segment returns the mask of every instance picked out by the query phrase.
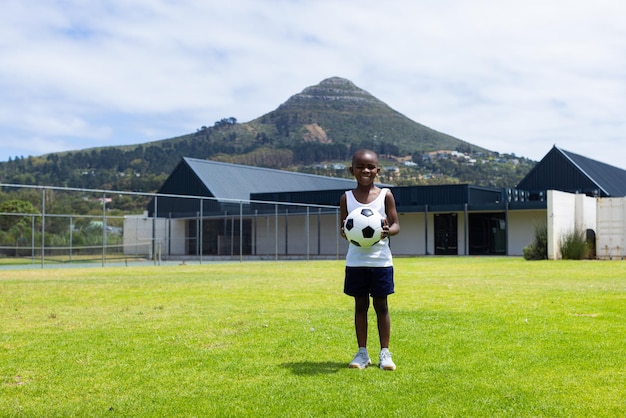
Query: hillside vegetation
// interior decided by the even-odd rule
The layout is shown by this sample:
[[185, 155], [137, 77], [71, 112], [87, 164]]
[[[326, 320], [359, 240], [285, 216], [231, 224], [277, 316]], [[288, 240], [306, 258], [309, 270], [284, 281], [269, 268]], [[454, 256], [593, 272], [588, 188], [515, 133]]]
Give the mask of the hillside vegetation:
[[345, 168], [354, 150], [367, 147], [381, 154], [382, 178], [397, 185], [459, 183], [512, 188], [530, 169], [534, 162], [524, 158], [498, 154], [429, 128], [409, 119], [348, 80], [332, 77], [293, 96], [275, 110], [246, 123], [239, 123], [235, 117], [227, 117], [182, 136], [131, 146], [105, 147], [50, 154], [37, 157], [16, 157], [0, 164], [0, 182], [13, 184], [46, 185], [132, 191], [155, 192], [183, 157], [199, 158], [342, 177], [349, 175]]

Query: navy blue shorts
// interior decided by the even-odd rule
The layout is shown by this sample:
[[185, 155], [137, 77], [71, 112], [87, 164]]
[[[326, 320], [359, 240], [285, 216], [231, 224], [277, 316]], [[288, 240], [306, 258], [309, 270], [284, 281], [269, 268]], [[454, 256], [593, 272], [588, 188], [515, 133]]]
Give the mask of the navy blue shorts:
[[345, 267], [344, 293], [350, 296], [362, 296], [383, 297], [394, 293], [394, 271], [392, 266], [388, 267]]

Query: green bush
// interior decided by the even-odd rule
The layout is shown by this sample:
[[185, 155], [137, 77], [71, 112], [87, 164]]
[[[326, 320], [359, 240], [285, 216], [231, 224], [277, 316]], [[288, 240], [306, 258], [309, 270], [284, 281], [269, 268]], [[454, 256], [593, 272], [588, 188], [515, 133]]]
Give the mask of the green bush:
[[563, 259], [579, 260], [590, 258], [591, 249], [586, 237], [585, 232], [574, 229], [575, 230], [561, 237], [560, 243], [561, 245], [561, 255]]
[[533, 242], [527, 246], [523, 248], [523, 255], [524, 259], [529, 260], [540, 260], [547, 259], [548, 255], [547, 246], [547, 225], [535, 225], [534, 237]]

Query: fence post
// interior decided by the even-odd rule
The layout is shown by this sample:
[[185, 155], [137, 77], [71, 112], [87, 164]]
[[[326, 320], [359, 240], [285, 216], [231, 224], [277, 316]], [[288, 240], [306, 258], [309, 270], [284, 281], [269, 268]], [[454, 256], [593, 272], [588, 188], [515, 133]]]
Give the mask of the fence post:
[[168, 238], [167, 243], [168, 245], [167, 254], [170, 258], [171, 257], [172, 235], [172, 214], [170, 211], [168, 214], [168, 234], [167, 232]]
[[278, 204], [275, 204], [275, 222], [274, 220], [275, 226], [275, 259], [277, 262], [278, 258]]
[[306, 215], [305, 224], [306, 246], [306, 260], [309, 261], [310, 259], [310, 211], [309, 206], [306, 206]]
[[72, 215], [70, 215], [69, 222], [69, 258], [70, 264], [73, 260], [72, 255], [72, 251], [73, 231], [73, 219]]
[[107, 245], [106, 229], [107, 225], [106, 224], [106, 195], [107, 194], [103, 193], [102, 198], [102, 264], [103, 268], [105, 266], [106, 254], [106, 243]]
[[340, 212], [337, 208], [335, 211], [335, 216], [336, 220], [335, 224], [337, 227], [335, 228], [336, 232], [336, 257], [337, 261], [339, 259], [339, 255], [340, 235], [340, 225], [339, 227], [340, 221]]
[[204, 239], [203, 222], [204, 215], [203, 210], [203, 204], [204, 200], [201, 196], [200, 201], [200, 205], [199, 226], [199, 241], [198, 245], [199, 251], [199, 256], [200, 264], [202, 264], [203, 252], [203, 243]]
[[424, 236], [425, 244], [425, 255], [429, 255], [428, 246], [428, 213], [429, 215], [428, 208], [428, 204], [425, 204], [424, 217], [424, 228], [425, 232]]
[[239, 248], [240, 262], [244, 261], [243, 260], [243, 201], [240, 201], [239, 214]]
[[154, 209], [152, 221], [152, 255], [153, 261], [156, 266], [157, 263], [157, 259], [156, 261], [157, 256], [156, 233], [156, 225], [158, 214], [158, 197], [159, 196], [155, 195], [154, 200]]
[[36, 227], [35, 219], [35, 215], [32, 215], [31, 218], [31, 264], [35, 263], [36, 250], [35, 249], [35, 225]]
[[257, 232], [258, 226], [258, 209], [255, 209], [254, 216], [253, 234], [252, 241], [252, 246], [251, 251], [254, 256], [258, 255], [257, 244], [258, 236]]
[[289, 254], [289, 246], [288, 248], [289, 242], [289, 236], [288, 238], [289, 232], [289, 211], [287, 207], [285, 210], [285, 256], [287, 257]]
[[45, 188], [42, 188], [42, 219], [41, 232], [42, 230], [41, 237], [41, 266], [42, 270], [44, 268], [45, 258], [45, 253], [44, 255], [45, 249], [45, 220], [46, 206], [45, 202], [46, 198]]
[[317, 224], [317, 255], [321, 257], [321, 207], [318, 207]]
[[464, 221], [463, 219], [464, 226], [464, 255], [468, 255], [469, 238], [468, 237], [468, 203], [464, 203]]

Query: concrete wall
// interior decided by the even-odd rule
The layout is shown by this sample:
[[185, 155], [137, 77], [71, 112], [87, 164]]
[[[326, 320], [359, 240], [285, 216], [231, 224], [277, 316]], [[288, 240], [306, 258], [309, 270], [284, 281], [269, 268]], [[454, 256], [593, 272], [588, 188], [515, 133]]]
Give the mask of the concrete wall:
[[124, 219], [123, 231], [124, 241], [124, 254], [129, 255], [151, 257], [152, 227], [152, 219], [147, 217], [139, 216], [125, 216]]
[[393, 255], [421, 255], [425, 254], [425, 236], [424, 213], [409, 213], [407, 214], [399, 214], [399, 220], [401, 227], [401, 232], [400, 234], [390, 238], [390, 243]]
[[[185, 237], [186, 225], [186, 221], [181, 219], [173, 219], [169, 221], [168, 230], [164, 230], [161, 234], [158, 235], [159, 239], [162, 239], [162, 254], [186, 254], [187, 245]], [[171, 236], [170, 242], [166, 239]]]
[[[173, 219], [157, 218], [156, 221], [152, 218], [148, 218], [146, 214], [136, 216], [124, 216], [124, 254], [145, 257], [151, 259], [155, 255], [182, 255], [186, 254], [187, 245], [185, 236], [186, 221], [181, 219]], [[153, 228], [155, 237], [153, 242]], [[171, 235], [172, 239], [168, 239]]]
[[509, 211], [508, 220], [508, 255], [519, 256], [523, 256], [523, 248], [532, 243], [535, 235], [535, 229], [538, 227], [546, 227], [546, 210], [540, 209], [536, 210], [529, 210]]
[[597, 220], [596, 243], [596, 256], [600, 259], [624, 259], [626, 255], [626, 198], [599, 198], [597, 201]]
[[547, 196], [548, 209], [547, 214], [548, 240], [548, 259], [561, 259], [560, 243], [563, 237], [576, 231], [583, 232], [587, 229], [591, 229], [596, 231], [596, 199], [580, 194], [574, 194], [551, 190], [549, 190]]

